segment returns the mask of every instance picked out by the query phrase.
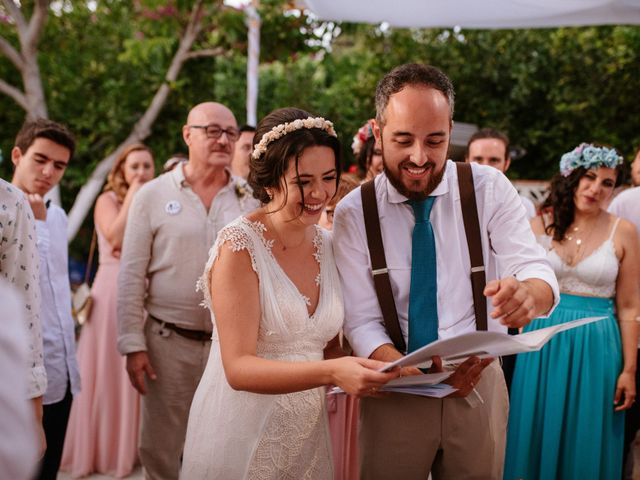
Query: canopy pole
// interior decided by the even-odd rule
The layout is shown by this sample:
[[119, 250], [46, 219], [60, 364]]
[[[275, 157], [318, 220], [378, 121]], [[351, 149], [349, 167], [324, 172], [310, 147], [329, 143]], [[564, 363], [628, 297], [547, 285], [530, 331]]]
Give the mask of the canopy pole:
[[247, 71], [246, 121], [248, 125], [257, 126], [257, 110], [259, 73], [258, 73], [260, 50], [260, 34], [261, 20], [257, 10], [259, 4], [259, 0], [252, 0], [251, 4], [247, 6], [246, 11], [248, 30], [248, 48]]

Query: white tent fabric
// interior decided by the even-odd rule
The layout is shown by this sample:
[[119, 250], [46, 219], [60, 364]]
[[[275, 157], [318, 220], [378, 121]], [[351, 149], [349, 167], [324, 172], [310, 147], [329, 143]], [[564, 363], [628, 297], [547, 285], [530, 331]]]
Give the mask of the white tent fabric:
[[395, 27], [446, 27], [459, 26], [463, 28], [493, 29], [508, 28], [526, 28], [618, 24], [640, 24], [640, 0], [450, 0], [446, 1], [438, 0], [302, 0], [302, 4], [322, 20], [355, 22], [376, 24], [385, 22]]

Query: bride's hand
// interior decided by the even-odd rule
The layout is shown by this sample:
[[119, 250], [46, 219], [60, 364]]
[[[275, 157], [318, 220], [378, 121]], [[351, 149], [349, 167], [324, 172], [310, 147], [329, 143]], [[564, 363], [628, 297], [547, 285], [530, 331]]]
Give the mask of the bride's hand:
[[364, 358], [347, 356], [332, 360], [327, 360], [332, 363], [333, 371], [332, 373], [333, 383], [339, 386], [347, 393], [356, 396], [360, 396], [375, 395], [382, 386], [391, 380], [398, 377], [400, 373], [399, 369], [395, 369], [389, 372], [384, 373], [377, 371], [387, 365], [387, 363]]

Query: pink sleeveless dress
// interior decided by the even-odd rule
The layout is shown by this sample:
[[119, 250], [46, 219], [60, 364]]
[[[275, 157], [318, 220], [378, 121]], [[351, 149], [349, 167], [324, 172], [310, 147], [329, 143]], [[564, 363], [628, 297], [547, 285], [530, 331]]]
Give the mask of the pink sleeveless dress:
[[70, 472], [75, 479], [96, 472], [121, 478], [130, 474], [138, 460], [137, 449], [139, 425], [139, 396], [130, 383], [125, 367], [125, 358], [119, 354], [116, 347], [117, 333], [117, 281], [120, 262], [112, 253], [112, 248], [98, 229], [99, 265], [92, 288], [93, 306], [89, 319], [82, 328], [77, 351], [77, 355], [82, 383], [82, 391], [74, 399], [67, 431], [60, 470]]

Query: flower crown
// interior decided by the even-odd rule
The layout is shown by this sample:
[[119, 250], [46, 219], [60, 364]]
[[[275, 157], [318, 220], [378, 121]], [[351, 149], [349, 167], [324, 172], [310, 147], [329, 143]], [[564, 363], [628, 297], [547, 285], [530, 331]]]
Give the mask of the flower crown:
[[333, 137], [337, 137], [334, 127], [332, 122], [320, 117], [309, 117], [305, 119], [297, 119], [291, 122], [280, 124], [274, 127], [268, 132], [263, 135], [260, 141], [254, 148], [252, 155], [252, 159], [257, 159], [266, 152], [268, 144], [284, 136], [289, 133], [305, 128], [309, 129], [316, 128], [323, 130]]
[[373, 136], [373, 125], [372, 123], [373, 119], [370, 119], [361, 127], [353, 138], [353, 141], [351, 146], [353, 153], [357, 158], [361, 150], [363, 145]]
[[613, 148], [601, 147], [597, 147], [591, 144], [582, 143], [572, 151], [562, 155], [560, 162], [560, 173], [565, 177], [569, 176], [576, 168], [581, 167], [588, 169], [599, 167], [615, 168], [623, 162], [623, 158]]

